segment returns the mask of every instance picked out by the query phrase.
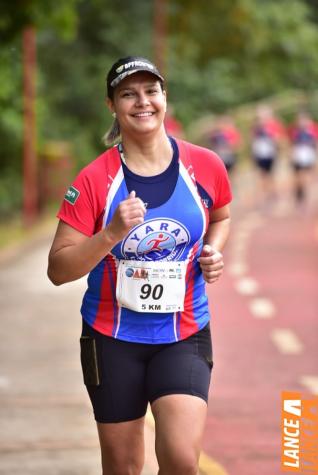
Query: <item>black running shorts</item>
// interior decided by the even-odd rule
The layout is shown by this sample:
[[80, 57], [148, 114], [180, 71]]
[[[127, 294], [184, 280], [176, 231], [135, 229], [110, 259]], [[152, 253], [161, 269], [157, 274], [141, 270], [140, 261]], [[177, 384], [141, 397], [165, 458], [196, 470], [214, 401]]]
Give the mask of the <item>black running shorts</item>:
[[275, 157], [261, 158], [259, 158], [255, 157], [255, 162], [257, 167], [264, 172], [264, 173], [269, 174], [272, 172], [275, 161]]
[[[88, 339], [95, 341], [93, 354], [96, 354], [96, 365], [91, 363], [92, 352], [81, 351], [81, 359], [84, 378], [92, 404], [96, 421], [103, 423], [123, 422], [143, 417], [146, 413], [148, 402], [152, 403], [159, 397], [172, 394], [187, 394], [200, 397], [207, 402], [212, 366], [212, 349], [210, 329], [209, 324], [197, 333], [186, 339], [175, 343], [167, 344], [155, 344], [133, 343], [120, 340], [99, 333], [83, 321], [82, 335], [86, 343]], [[94, 377], [97, 365], [98, 379]]]

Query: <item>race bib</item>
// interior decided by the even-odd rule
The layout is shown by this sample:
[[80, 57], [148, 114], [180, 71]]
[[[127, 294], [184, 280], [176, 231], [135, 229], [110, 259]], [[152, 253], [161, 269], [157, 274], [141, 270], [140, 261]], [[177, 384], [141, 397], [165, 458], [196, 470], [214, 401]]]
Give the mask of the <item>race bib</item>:
[[174, 262], [120, 260], [118, 268], [117, 277], [116, 297], [119, 305], [138, 312], [165, 313], [183, 311], [184, 307], [185, 289], [185, 278], [186, 266], [184, 261]]

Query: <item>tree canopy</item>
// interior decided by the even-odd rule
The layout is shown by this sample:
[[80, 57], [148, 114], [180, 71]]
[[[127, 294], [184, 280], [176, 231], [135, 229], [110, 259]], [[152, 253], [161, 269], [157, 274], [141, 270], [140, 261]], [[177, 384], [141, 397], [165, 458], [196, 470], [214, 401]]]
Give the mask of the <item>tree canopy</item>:
[[[0, 153], [0, 201], [7, 202], [3, 197], [9, 184], [17, 183], [15, 196], [19, 196], [19, 178], [21, 174], [22, 114], [22, 54], [21, 37], [25, 26], [34, 25], [37, 33], [37, 131], [39, 152], [47, 140], [66, 140], [72, 143], [75, 157], [79, 166], [89, 161], [104, 148], [100, 139], [112, 121], [105, 109], [105, 77], [108, 69], [118, 57], [134, 53], [154, 59], [154, 1], [144, 0], [66, 0], [62, 1], [18, 0], [8, 2], [1, 0], [0, 5], [1, 70], [0, 77], [0, 133], [2, 145]], [[166, 56], [166, 72], [168, 87], [168, 97], [175, 107], [176, 114], [186, 127], [191, 127], [192, 121], [205, 114], [218, 113], [293, 88], [309, 92], [316, 88], [318, 77], [318, 8], [316, 0], [221, 0], [166, 0], [167, 19]]]

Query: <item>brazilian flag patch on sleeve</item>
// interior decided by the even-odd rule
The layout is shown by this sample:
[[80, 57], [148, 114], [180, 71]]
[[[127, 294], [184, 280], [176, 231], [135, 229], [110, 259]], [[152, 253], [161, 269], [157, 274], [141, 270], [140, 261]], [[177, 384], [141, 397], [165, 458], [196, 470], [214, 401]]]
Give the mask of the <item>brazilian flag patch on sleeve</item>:
[[64, 198], [67, 201], [71, 204], [74, 205], [80, 194], [80, 190], [79, 192], [75, 187], [71, 186], [70, 187], [67, 191]]

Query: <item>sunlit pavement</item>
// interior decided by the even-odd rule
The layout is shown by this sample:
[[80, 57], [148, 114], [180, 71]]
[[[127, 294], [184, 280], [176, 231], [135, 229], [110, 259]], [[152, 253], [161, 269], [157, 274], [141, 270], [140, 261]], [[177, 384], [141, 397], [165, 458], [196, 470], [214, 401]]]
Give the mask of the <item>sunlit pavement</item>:
[[[218, 461], [229, 475], [280, 475], [280, 452], [281, 434], [280, 430], [281, 390], [295, 390], [307, 395], [318, 394], [318, 357], [317, 352], [318, 320], [318, 217], [317, 182], [311, 186], [309, 202], [301, 207], [296, 206], [286, 182], [279, 187], [277, 199], [266, 206], [255, 206], [257, 184], [253, 175], [249, 175], [245, 198], [243, 189], [239, 189], [239, 202], [233, 205], [233, 225], [231, 237], [225, 254], [226, 265], [222, 281], [208, 288], [213, 316], [214, 367], [208, 417], [203, 446], [205, 453]], [[248, 196], [249, 187], [255, 191]]]
[[[45, 239], [29, 243], [21, 253], [16, 250], [15, 257], [10, 253], [9, 259], [3, 259], [0, 268], [1, 343], [0, 352], [0, 475], [96, 475], [101, 473], [98, 439], [95, 424], [86, 392], [83, 386], [79, 358], [79, 340], [81, 321], [79, 312], [82, 290], [85, 286], [85, 279], [59, 288], [54, 287], [46, 277], [46, 266], [49, 240]], [[147, 462], [143, 475], [151, 475], [155, 473], [150, 456], [152, 429], [147, 426], [146, 435]]]

